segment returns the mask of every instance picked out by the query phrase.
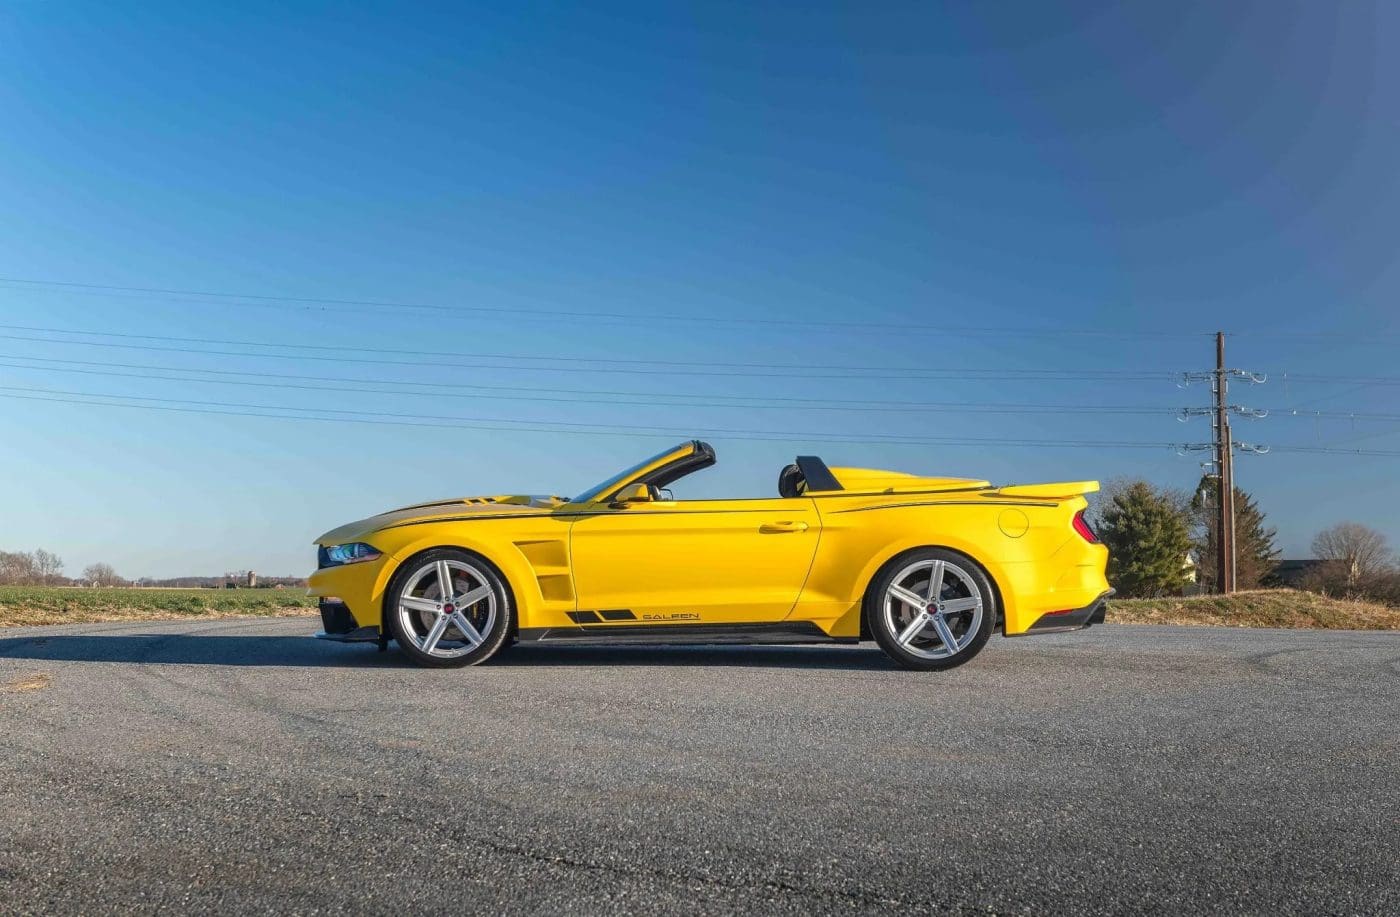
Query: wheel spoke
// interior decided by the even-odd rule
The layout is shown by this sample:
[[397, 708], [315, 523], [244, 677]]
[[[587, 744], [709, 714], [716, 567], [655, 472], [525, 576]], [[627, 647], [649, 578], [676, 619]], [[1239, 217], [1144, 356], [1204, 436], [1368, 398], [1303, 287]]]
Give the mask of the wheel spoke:
[[880, 638], [897, 657], [910, 656], [933, 661], [950, 660], [949, 665], [976, 652], [984, 635], [989, 618], [995, 620], [995, 598], [981, 587], [978, 572], [954, 559], [940, 559], [934, 550], [911, 558], [885, 581], [879, 626], [885, 635]]
[[930, 621], [947, 649], [949, 655], [955, 654], [958, 649], [958, 643], [946, 621], [941, 615], [934, 615]]
[[483, 637], [460, 610], [453, 613], [451, 616], [452, 621], [461, 632], [469, 643], [474, 647], [479, 646], [483, 641]]
[[937, 600], [941, 592], [944, 578], [945, 566], [945, 562], [941, 560], [934, 560], [930, 575], [928, 600], [931, 601]]
[[439, 594], [441, 601], [446, 602], [451, 601], [453, 595], [452, 572], [446, 560], [438, 560], [436, 564], [436, 570], [439, 587]]
[[471, 590], [456, 598], [455, 603], [460, 607], [469, 607], [481, 601], [486, 598], [491, 594], [492, 590], [489, 585], [484, 585], [476, 589]]
[[400, 606], [405, 609], [422, 612], [436, 613], [439, 608], [439, 603], [433, 600], [416, 596], [405, 595], [400, 600]]
[[918, 613], [911, 624], [904, 629], [897, 637], [897, 642], [903, 646], [907, 646], [924, 628], [928, 622], [928, 618], [922, 613]]
[[436, 619], [428, 634], [424, 638], [421, 647], [422, 651], [430, 654], [434, 651], [444, 632], [448, 624], [449, 616], [440, 614]]
[[889, 589], [889, 594], [893, 597], [916, 610], [922, 612], [926, 604], [926, 600], [917, 595], [914, 591], [899, 585], [892, 585]]

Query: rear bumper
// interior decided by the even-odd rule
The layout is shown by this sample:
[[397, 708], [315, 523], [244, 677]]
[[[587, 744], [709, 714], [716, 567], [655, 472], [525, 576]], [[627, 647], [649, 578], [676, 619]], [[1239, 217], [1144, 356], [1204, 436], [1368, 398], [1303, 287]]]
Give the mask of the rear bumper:
[[1109, 589], [1098, 596], [1095, 600], [1084, 607], [1062, 611], [1046, 613], [1036, 620], [1025, 633], [1025, 635], [1065, 632], [1083, 629], [1096, 624], [1102, 624], [1105, 618], [1107, 601], [1117, 590]]

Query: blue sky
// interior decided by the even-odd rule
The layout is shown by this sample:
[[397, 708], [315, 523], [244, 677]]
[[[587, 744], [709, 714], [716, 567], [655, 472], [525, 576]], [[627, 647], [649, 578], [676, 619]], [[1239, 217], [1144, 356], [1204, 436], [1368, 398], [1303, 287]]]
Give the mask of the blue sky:
[[[575, 492], [679, 436], [645, 431], [760, 431], [710, 435], [721, 461], [684, 493], [707, 496], [774, 494], [778, 468], [800, 450], [845, 463], [1016, 481], [1138, 476], [1190, 488], [1203, 458], [1168, 449], [854, 442], [894, 434], [910, 438], [1156, 443], [1208, 441], [1206, 421], [1177, 422], [1170, 409], [1208, 402], [1206, 386], [1180, 387], [1166, 374], [1210, 367], [1213, 329], [1231, 330], [1229, 364], [1270, 373], [1266, 385], [1237, 387], [1232, 400], [1277, 409], [1269, 419], [1236, 421], [1236, 437], [1269, 444], [1400, 450], [1400, 420], [1283, 417], [1277, 408], [1400, 415], [1400, 386], [1331, 380], [1393, 376], [1400, 331], [1400, 62], [1400, 7], [1389, 3], [967, 4], [925, 5], [670, 5], [141, 4], [16, 2], [0, 9], [0, 325], [0, 397], [0, 425], [0, 549], [55, 549], [73, 572], [103, 559], [127, 576], [309, 569], [311, 538], [338, 523], [410, 501], [471, 493]], [[1319, 528], [1347, 518], [1378, 527], [1400, 544], [1400, 458], [1278, 452], [1239, 458], [1237, 472], [1298, 556]], [[112, 407], [194, 401], [310, 409], [462, 417], [395, 426]], [[990, 403], [1161, 409], [1157, 414], [988, 413]], [[314, 299], [315, 303], [37, 285], [25, 280]], [[356, 352], [216, 345], [209, 340], [359, 348]], [[864, 401], [865, 410], [816, 409], [802, 398]], [[868, 409], [892, 400], [952, 404], [951, 409]], [[482, 419], [524, 422], [531, 430], [479, 429]], [[324, 300], [424, 304], [445, 308], [325, 304]]]

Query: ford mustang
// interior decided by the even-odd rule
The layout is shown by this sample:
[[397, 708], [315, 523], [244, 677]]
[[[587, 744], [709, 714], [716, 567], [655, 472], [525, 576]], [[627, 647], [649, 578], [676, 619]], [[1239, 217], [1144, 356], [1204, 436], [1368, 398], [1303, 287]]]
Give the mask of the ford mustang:
[[318, 538], [319, 569], [310, 577], [310, 593], [319, 597], [325, 639], [395, 643], [414, 661], [431, 667], [480, 664], [515, 641], [564, 640], [674, 643], [851, 642], [873, 638], [894, 661], [909, 668], [936, 670], [960, 665], [977, 654], [995, 630], [1009, 636], [1083, 628], [1104, 619], [1106, 550], [1084, 518], [1085, 494], [1098, 490], [1097, 482], [999, 486], [975, 479], [916, 476], [890, 471], [828, 466], [819, 458], [805, 455], [780, 470], [777, 497], [753, 499], [675, 500], [668, 488], [678, 479], [716, 463], [713, 447], [695, 440], [664, 451], [571, 498], [516, 495], [469, 497], [408, 506], [337, 528]]

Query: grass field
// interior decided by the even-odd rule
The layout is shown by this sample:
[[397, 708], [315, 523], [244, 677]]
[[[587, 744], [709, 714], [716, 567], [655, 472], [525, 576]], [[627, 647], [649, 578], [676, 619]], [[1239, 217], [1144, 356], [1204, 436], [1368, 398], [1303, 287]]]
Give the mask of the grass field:
[[1302, 591], [1281, 589], [1240, 592], [1228, 597], [1212, 596], [1110, 601], [1106, 620], [1111, 623], [1155, 624], [1322, 629], [1363, 629], [1400, 630], [1400, 609], [1378, 604], [1342, 600]]
[[163, 589], [0, 586], [0, 626], [23, 626], [132, 620], [155, 620], [194, 617], [268, 616], [313, 613], [317, 603], [300, 588], [268, 589]]

